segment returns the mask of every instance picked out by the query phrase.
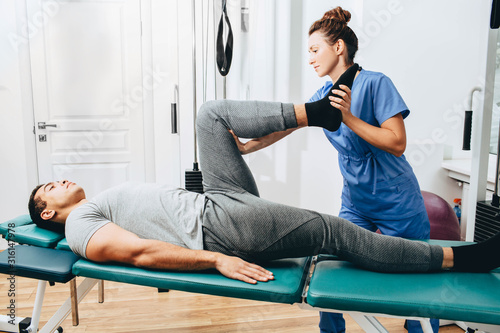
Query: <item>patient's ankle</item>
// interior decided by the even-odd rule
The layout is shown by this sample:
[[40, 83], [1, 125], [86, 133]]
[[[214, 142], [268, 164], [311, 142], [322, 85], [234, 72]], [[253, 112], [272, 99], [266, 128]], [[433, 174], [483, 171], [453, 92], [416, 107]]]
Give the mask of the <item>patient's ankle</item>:
[[453, 268], [454, 264], [454, 257], [452, 248], [448, 247], [444, 247], [446, 248], [443, 248], [443, 258], [442, 269], [449, 269]]
[[298, 127], [304, 127], [308, 126], [308, 121], [305, 106], [304, 104], [296, 105], [294, 103], [294, 109]]

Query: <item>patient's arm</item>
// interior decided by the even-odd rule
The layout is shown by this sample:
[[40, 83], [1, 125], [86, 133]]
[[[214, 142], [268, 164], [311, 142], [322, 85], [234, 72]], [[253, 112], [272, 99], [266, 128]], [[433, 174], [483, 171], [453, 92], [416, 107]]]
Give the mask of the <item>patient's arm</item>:
[[259, 150], [271, 145], [276, 142], [280, 140], [290, 134], [296, 130], [308, 126], [307, 117], [304, 104], [298, 105], [294, 104], [294, 108], [297, 124], [297, 128], [290, 128], [284, 131], [275, 132], [270, 134], [263, 137], [253, 139], [244, 143], [239, 140], [232, 130], [229, 130], [233, 136], [235, 140], [239, 150], [242, 155], [251, 153]]
[[93, 235], [88, 243], [86, 250], [86, 255], [88, 259], [99, 262], [116, 262], [127, 263], [139, 267], [174, 270], [199, 270], [215, 268], [227, 277], [254, 284], [258, 281], [267, 281], [273, 279], [272, 273], [257, 265], [249, 263], [239, 258], [227, 256], [220, 253], [202, 250], [191, 250], [161, 241], [143, 239], [113, 223], [108, 223]]

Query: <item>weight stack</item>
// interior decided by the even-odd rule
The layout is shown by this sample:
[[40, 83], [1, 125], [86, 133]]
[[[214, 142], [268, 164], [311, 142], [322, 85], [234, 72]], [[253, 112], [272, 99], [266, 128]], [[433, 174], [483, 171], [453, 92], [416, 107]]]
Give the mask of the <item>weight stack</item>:
[[492, 205], [491, 201], [481, 201], [477, 203], [476, 212], [476, 217], [474, 237], [474, 241], [477, 242], [483, 241], [493, 236], [500, 231], [500, 207]]
[[198, 169], [198, 167], [197, 163], [194, 163], [193, 168], [193, 170], [189, 170], [189, 169], [185, 171], [185, 189], [189, 191], [200, 193], [203, 193], [203, 179], [201, 170]]

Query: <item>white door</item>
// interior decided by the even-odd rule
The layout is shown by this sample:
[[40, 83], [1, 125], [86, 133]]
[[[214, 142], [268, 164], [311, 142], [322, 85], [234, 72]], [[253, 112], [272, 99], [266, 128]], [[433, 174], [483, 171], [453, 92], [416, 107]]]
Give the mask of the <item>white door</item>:
[[89, 197], [104, 189], [127, 180], [145, 181], [143, 94], [141, 67], [141, 0], [77, 0], [65, 1], [43, 0], [27, 0], [28, 17], [42, 22], [36, 26], [40, 29], [32, 33], [30, 44], [33, 97], [39, 179], [41, 183], [61, 179], [68, 179], [83, 185]]

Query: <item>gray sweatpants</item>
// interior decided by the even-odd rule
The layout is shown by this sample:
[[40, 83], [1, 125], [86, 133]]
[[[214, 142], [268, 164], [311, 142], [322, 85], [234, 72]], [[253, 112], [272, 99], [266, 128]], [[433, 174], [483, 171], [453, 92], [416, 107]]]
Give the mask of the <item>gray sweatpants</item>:
[[227, 130], [232, 129], [237, 136], [243, 138], [258, 138], [274, 132], [297, 127], [293, 105], [269, 102], [223, 100], [206, 102], [199, 110], [197, 126], [201, 168], [205, 193], [208, 198], [203, 218], [204, 244], [205, 249], [239, 257], [249, 261], [262, 261], [290, 257], [298, 257], [322, 254], [333, 254], [367, 269], [386, 272], [423, 271], [435, 271], [441, 268], [443, 253], [441, 247], [419, 242], [381, 235], [365, 230], [346, 220], [337, 217], [275, 203], [260, 198], [256, 184], [249, 168], [243, 159], [232, 136]]

